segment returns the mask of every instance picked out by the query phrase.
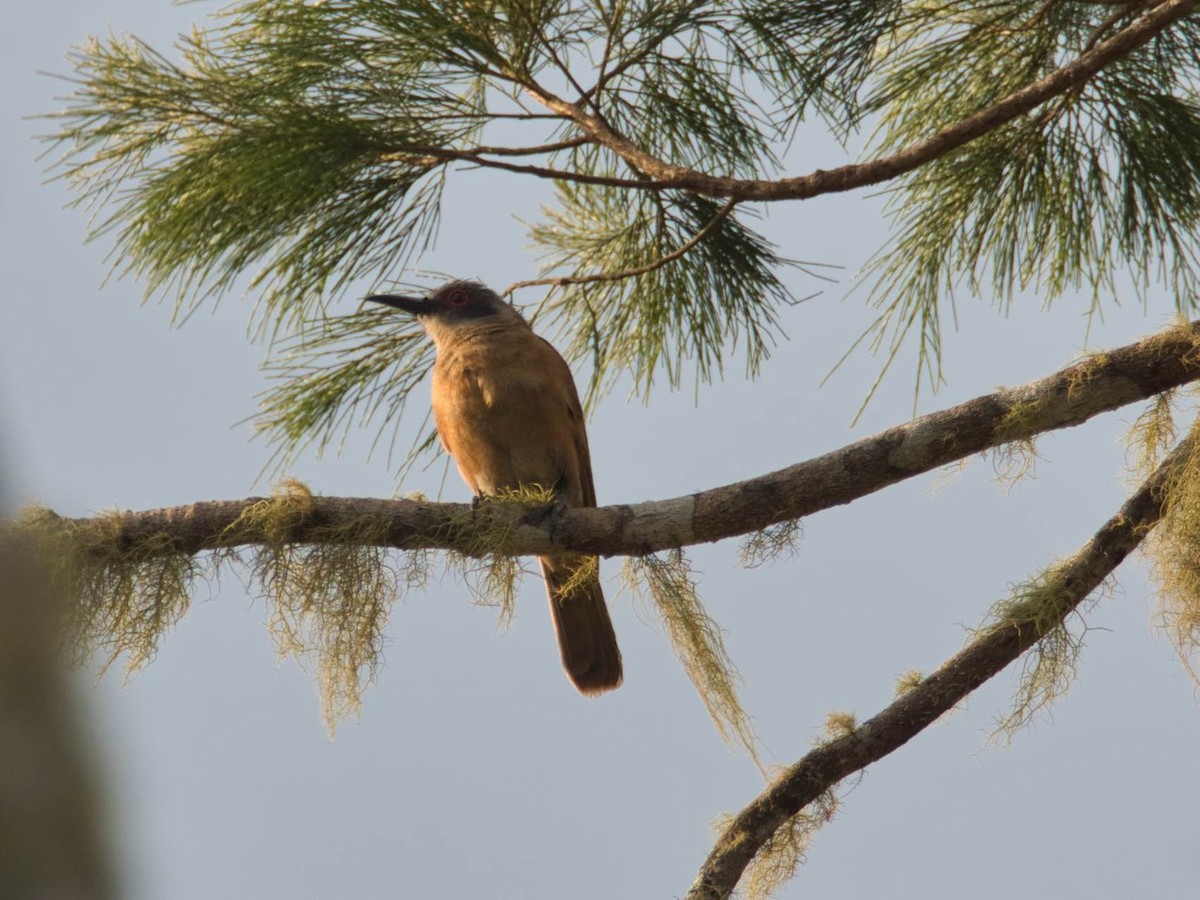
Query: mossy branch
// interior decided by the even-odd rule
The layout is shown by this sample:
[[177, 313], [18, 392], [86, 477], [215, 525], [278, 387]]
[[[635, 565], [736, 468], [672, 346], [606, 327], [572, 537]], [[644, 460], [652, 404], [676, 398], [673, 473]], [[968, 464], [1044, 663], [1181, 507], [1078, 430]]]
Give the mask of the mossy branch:
[[686, 900], [726, 900], [758, 855], [771, 849], [778, 833], [811, 805], [818, 804], [837, 783], [899, 748], [1038, 643], [1096, 590], [1145, 537], [1164, 512], [1164, 498], [1181, 472], [1188, 469], [1197, 449], [1194, 436], [1182, 442], [1145, 483], [1075, 555], [1051, 568], [1037, 580], [1034, 600], [1011, 604], [1002, 620], [979, 632], [964, 649], [914, 686], [909, 687], [889, 706], [845, 735], [823, 743], [786, 769], [770, 786], [727, 824], [686, 896]]
[[[1006, 714], [998, 718], [990, 734], [990, 740], [999, 743], [1007, 742], [1068, 691], [1076, 676], [1078, 661], [1083, 650], [1087, 613], [1112, 590], [1113, 582], [1105, 581], [1083, 604], [1072, 604], [1055, 566], [1015, 587], [1011, 596], [994, 605], [981, 633], [1002, 626], [1031, 628], [1039, 635], [1036, 643], [1026, 652], [1012, 706]], [[1070, 606], [1073, 616], [1063, 616], [1064, 606]], [[1071, 628], [1080, 623], [1082, 628]]]
[[[300, 482], [285, 482], [273, 497], [242, 505], [239, 513], [201, 554], [167, 531], [131, 535], [124, 529], [120, 514], [111, 513], [89, 520], [64, 520], [45, 510], [28, 510], [21, 519], [0, 529], [0, 542], [19, 537], [45, 565], [56, 594], [63, 598], [67, 641], [77, 661], [99, 651], [106, 668], [123, 656], [128, 672], [138, 670], [153, 658], [161, 640], [185, 614], [198, 583], [211, 582], [229, 562], [246, 561], [252, 581], [267, 602], [271, 633], [282, 656], [313, 657], [326, 721], [330, 731], [346, 713], [357, 711], [363, 688], [373, 681], [382, 658], [385, 627], [394, 601], [424, 582], [428, 569], [427, 555], [418, 550], [394, 559], [380, 539], [390, 520], [368, 513], [314, 524], [315, 497]], [[318, 530], [310, 543], [296, 543], [290, 539], [299, 523]], [[255, 535], [252, 553], [241, 550], [246, 534]]]
[[1200, 644], [1200, 448], [1197, 435], [1200, 430], [1200, 420], [1196, 421], [1187, 442], [1193, 446], [1185, 465], [1176, 467], [1166, 492], [1162, 520], [1148, 545], [1152, 566], [1151, 575], [1158, 586], [1161, 606], [1160, 619], [1188, 673], [1200, 684], [1200, 669], [1196, 662]]
[[362, 543], [404, 550], [441, 549], [478, 557], [501, 552], [511, 555], [549, 555], [570, 551], [602, 556], [639, 555], [751, 534], [870, 494], [901, 481], [998, 446], [1027, 440], [1038, 434], [1083, 423], [1094, 416], [1157, 395], [1200, 377], [1200, 322], [1178, 326], [1102, 355], [1094, 355], [1023, 387], [1003, 389], [898, 426], [807, 461], [755, 478], [672, 499], [587, 509], [557, 509], [545, 504], [495, 503], [487, 515], [473, 514], [468, 506], [399, 499], [309, 497], [303, 512], [273, 523], [271, 532], [246, 513], [265, 498], [205, 502], [156, 510], [112, 512], [93, 519], [67, 519], [44, 513], [41, 524], [100, 545], [94, 552], [148, 550], [159, 540], [174, 555], [276, 543], [316, 544], [347, 541], [347, 528], [366, 519], [378, 525]]
[[[1171, 389], [1200, 375], [1200, 324], [1182, 325], [1110, 353], [1093, 356], [1024, 387], [1000, 391], [904, 425], [777, 473], [671, 500], [595, 509], [560, 509], [536, 491], [499, 499], [478, 508], [413, 499], [332, 498], [315, 496], [300, 484], [289, 484], [273, 497], [211, 502], [140, 512], [109, 512], [93, 518], [67, 519], [45, 510], [32, 513], [15, 525], [46, 545], [66, 595], [76, 599], [76, 647], [106, 651], [110, 662], [123, 654], [132, 669], [152, 659], [160, 640], [187, 611], [195, 585], [231, 557], [250, 559], [252, 577], [269, 603], [273, 634], [282, 654], [314, 654], [328, 722], [356, 708], [361, 688], [375, 676], [388, 614], [396, 596], [424, 581], [430, 549], [488, 561], [474, 580], [477, 594], [500, 606], [502, 623], [511, 615], [516, 556], [568, 552], [643, 557], [652, 552], [748, 534], [753, 559], [768, 557], [792, 545], [800, 516], [846, 502], [973, 453], [1083, 421], [1100, 412]], [[703, 663], [690, 668], [715, 719], [748, 748], [754, 741], [733, 689], [732, 671], [703, 639], [707, 631], [673, 630], [682, 658]], [[1175, 615], [1176, 632], [1194, 635], [1192, 615]]]
[[[767, 900], [788, 882], [805, 861], [812, 842], [821, 828], [835, 817], [839, 810], [840, 799], [835, 790], [831, 789], [823, 794], [807, 808], [790, 819], [775, 832], [755, 857], [746, 873], [744, 891], [747, 900]], [[733, 817], [726, 817], [717, 822], [717, 829], [726, 828]]]

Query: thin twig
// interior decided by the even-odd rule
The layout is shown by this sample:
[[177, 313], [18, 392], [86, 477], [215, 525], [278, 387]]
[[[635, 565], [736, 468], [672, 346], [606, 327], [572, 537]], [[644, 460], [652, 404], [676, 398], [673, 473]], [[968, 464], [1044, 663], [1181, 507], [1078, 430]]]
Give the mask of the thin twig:
[[[609, 81], [623, 73], [632, 67], [639, 64], [659, 47], [662, 41], [672, 36], [670, 32], [661, 32], [657, 41], [649, 41], [637, 52], [623, 59], [612, 69], [606, 73], [602, 69], [595, 84], [584, 92], [583, 99], [590, 100], [600, 94], [604, 89]], [[690, 17], [691, 13], [700, 7], [706, 4], [707, 0], [694, 0], [686, 8], [679, 11], [677, 15], [681, 18]]]
[[599, 64], [596, 69], [596, 81], [593, 86], [581, 94], [581, 100], [586, 100], [598, 116], [602, 114], [600, 105], [602, 98], [603, 87], [608, 77], [607, 70], [612, 54], [612, 50], [618, 42], [623, 46], [625, 34], [617, 35], [617, 21], [625, 16], [623, 3], [619, 11], [615, 9], [613, 18], [605, 23], [605, 40]]
[[501, 292], [501, 296], [510, 296], [515, 290], [537, 286], [550, 286], [555, 287], [617, 281], [641, 275], [658, 269], [683, 256], [700, 243], [733, 211], [739, 201], [729, 199], [710, 220], [688, 240], [673, 251], [649, 263], [634, 268], [583, 276], [566, 276], [526, 280], [512, 283]]
[[464, 161], [483, 167], [567, 182], [637, 189], [653, 192], [666, 190], [667, 186], [647, 180], [594, 175], [549, 167], [517, 164], [490, 159], [472, 150], [461, 151], [444, 147], [415, 145], [403, 150], [382, 154], [379, 158], [381, 162], [406, 162], [431, 168], [449, 161]]
[[588, 136], [579, 136], [569, 139], [526, 147], [478, 146], [469, 148], [460, 152], [474, 156], [482, 155], [501, 156], [514, 156], [547, 154], [577, 147], [594, 142], [594, 139]]
[[539, 40], [555, 65], [578, 94], [582, 103], [584, 99], [585, 90], [581, 84], [576, 80], [569, 67], [560, 57], [549, 38], [544, 29], [538, 26], [536, 22], [532, 21], [532, 17], [521, 7], [522, 11], [526, 12], [526, 23], [535, 31]]

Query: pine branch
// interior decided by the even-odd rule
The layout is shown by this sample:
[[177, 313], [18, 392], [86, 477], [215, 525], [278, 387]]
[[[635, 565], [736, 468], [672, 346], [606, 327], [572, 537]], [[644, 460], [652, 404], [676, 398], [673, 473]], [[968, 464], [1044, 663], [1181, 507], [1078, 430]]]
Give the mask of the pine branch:
[[579, 136], [574, 138], [528, 147], [486, 146], [478, 146], [462, 152], [468, 155], [478, 155], [482, 154], [507, 156], [516, 155], [537, 155], [551, 153], [580, 146], [591, 142], [591, 138]]
[[686, 190], [714, 197], [761, 202], [802, 199], [874, 185], [910, 172], [1029, 112], [1049, 100], [1081, 86], [1107, 66], [1143, 46], [1194, 9], [1200, 0], [1166, 0], [1126, 27], [1071, 62], [1057, 68], [1043, 78], [919, 142], [891, 155], [862, 164], [853, 164], [777, 180], [732, 178], [712, 175], [655, 157], [601, 118], [586, 111], [581, 103], [571, 103], [531, 81], [525, 86], [530, 95], [548, 109], [572, 121], [582, 131], [664, 187]]
[[[777, 310], [794, 299], [778, 273], [781, 268], [800, 265], [779, 255], [778, 248], [733, 213], [719, 216], [721, 205], [709, 199], [675, 191], [656, 196], [622, 196], [619, 192], [560, 185], [557, 192], [561, 210], [546, 210], [546, 222], [529, 229], [534, 242], [546, 250], [546, 276], [585, 279], [554, 286], [540, 301], [533, 320], [568, 340], [560, 345], [567, 360], [589, 362], [591, 378], [585, 393], [588, 406], [612, 386], [617, 372], [630, 371], [637, 391], [647, 398], [653, 385], [665, 376], [668, 384], [679, 388], [689, 368], [698, 385], [723, 375], [727, 359], [738, 350], [752, 379], [782, 336]], [[669, 266], [658, 263], [687, 243], [689, 251], [674, 257]], [[699, 243], [692, 239], [712, 223], [712, 227]], [[633, 273], [628, 277], [607, 279], [608, 273]]]
[[[1005, 171], [966, 166], [1015, 220], [1041, 209], [1059, 242], [1030, 238], [1048, 251], [1013, 256], [1036, 266], [1051, 250], [1054, 282], [1102, 281], [1122, 262], [1146, 282], [1160, 258], [1178, 297], [1192, 297], [1196, 251], [1187, 210], [1195, 210], [1194, 114], [1187, 92], [1195, 71], [1195, 20], [1180, 20], [1199, 0], [1090, 8], [1048, 3], [1032, 11], [1020, 3], [927, 5], [881, 0], [714, 3], [702, 0], [620, 6], [449, 3], [282, 4], [245, 1], [227, 25], [180, 40], [177, 62], [133, 38], [91, 42], [75, 55], [77, 89], [60, 114], [61, 171], [86, 204], [109, 210], [93, 231], [116, 235], [119, 270], [142, 278], [149, 293], [174, 294], [181, 314], [230, 290], [245, 275], [260, 301], [253, 322], [257, 336], [303, 336], [331, 300], [359, 278], [393, 279], [435, 243], [450, 161], [556, 181], [565, 211], [549, 210], [533, 237], [575, 270], [555, 271], [548, 311], [572, 338], [569, 354], [592, 362], [592, 399], [625, 370], [645, 393], [663, 373], [674, 386], [690, 361], [702, 382], [722, 373], [729, 349], [743, 349], [750, 377], [781, 336], [776, 313], [792, 297], [778, 274], [789, 262], [730, 214], [685, 254], [671, 255], [719, 211], [721, 202], [795, 200], [905, 177], [912, 182], [960, 160], [959, 152], [986, 151], [1011, 128], [1042, 120], [1029, 111], [1060, 109], [1087, 85], [1085, 124], [1097, 129], [1102, 149], [1060, 140], [1063, 128], [1048, 129], [1035, 151], [1068, 172], [1085, 150], [1100, 162], [1118, 160], [1087, 188], [1118, 214], [1091, 244], [1072, 223], [1094, 221], [1073, 208], [1052, 219], [1081, 178], [1002, 181]], [[872, 110], [907, 123], [873, 161], [778, 180], [777, 151], [813, 105], [846, 135]], [[1005, 77], [950, 85], [906, 78], [932, 53], [964, 67], [981, 42], [1003, 62]], [[942, 228], [900, 229], [906, 235], [965, 234], [950, 203], [934, 203]], [[1125, 16], [1103, 42], [1088, 50], [1087, 29], [1116, 9]], [[959, 271], [974, 273], [984, 254], [961, 238]], [[936, 315], [922, 318], [922, 352], [937, 344]], [[913, 309], [928, 312], [948, 286], [938, 282]], [[583, 76], [597, 47], [603, 51], [593, 88]], [[655, 227], [654, 207], [675, 209], [668, 228]], [[487, 129], [510, 118], [538, 120], [529, 127]], [[1152, 86], [1134, 91], [1142, 68], [1160, 77]], [[903, 303], [879, 325], [911, 321]], [[1008, 46], [1007, 28], [1038, 38]], [[1109, 159], [1106, 140], [1129, 151]], [[883, 85], [864, 102], [868, 82]], [[925, 260], [901, 247], [901, 260]], [[1075, 61], [1049, 70], [1067, 52]], [[539, 100], [544, 116], [523, 109]]]
[[[1032, 622], [1005, 622], [988, 628], [940, 668], [850, 733], [822, 744], [792, 765], [727, 824], [686, 896], [686, 900], [724, 900], [730, 896], [748, 865], [778, 829], [842, 780], [895, 751], [1030, 649], [1046, 634], [1045, 623], [1039, 619], [1038, 627]], [[1047, 573], [1053, 582], [1054, 619], [1060, 622], [1091, 594], [1140, 543], [1162, 515], [1164, 487], [1193, 452], [1193, 438], [1186, 438], [1122, 507], [1076, 554]]]
[[[605, 48], [595, 83], [581, 94], [581, 102], [586, 101], [595, 108], [598, 100], [612, 81], [630, 69], [642, 64], [674, 30], [670, 28], [664, 28], [653, 39], [644, 41], [634, 52], [628, 52], [621, 57], [620, 62], [609, 69], [607, 65], [611, 57], [613, 44], [624, 44], [628, 37], [628, 32], [617, 34], [610, 30], [610, 39]], [[676, 12], [677, 21], [686, 21], [693, 13], [704, 5], [707, 0], [696, 0], [679, 8]]]
[[[661, 185], [649, 180], [597, 175], [552, 167], [511, 163], [488, 158], [488, 154], [496, 156], [517, 156], [537, 152], [538, 148], [476, 148], [461, 150], [440, 146], [412, 144], [399, 151], [394, 151], [381, 155], [381, 162], [401, 161], [431, 166], [447, 161], [465, 161], [483, 167], [563, 182], [633, 189], [653, 192], [667, 189], [665, 185]], [[591, 138], [578, 138], [561, 142], [561, 147], [574, 147], [590, 142]], [[552, 149], [555, 145], [544, 145]]]
[[[1095, 355], [1022, 387], [1004, 389], [920, 418], [807, 461], [756, 478], [673, 499], [590, 509], [568, 509], [500, 503], [485, 516], [472, 516], [470, 506], [398, 499], [313, 497], [305, 516], [290, 522], [285, 535], [271, 534], [273, 543], [317, 544], [345, 539], [344, 524], [366, 517], [382, 523], [367, 544], [404, 549], [450, 549], [472, 556], [498, 528], [505, 534], [505, 552], [516, 555], [547, 555], [568, 550], [597, 555], [638, 555], [744, 535], [855, 500], [888, 486], [989, 449], [1081, 423], [1101, 413], [1148, 398], [1200, 377], [1200, 321], [1177, 327], [1107, 353]], [[264, 499], [201, 502], [187, 506], [107, 515], [118, 549], [160, 540], [172, 551], [190, 554], [262, 543], [269, 537], [243, 526], [246, 511]], [[64, 528], [86, 528], [91, 519], [58, 519]]]
[[565, 276], [518, 281], [511, 284], [502, 291], [502, 296], [510, 296], [515, 290], [537, 286], [551, 286], [556, 287], [617, 281], [643, 275], [658, 269], [683, 256], [709, 236], [736, 207], [737, 201], [731, 200], [726, 202], [708, 222], [690, 238], [674, 250], [644, 265], [632, 268], [581, 276]]

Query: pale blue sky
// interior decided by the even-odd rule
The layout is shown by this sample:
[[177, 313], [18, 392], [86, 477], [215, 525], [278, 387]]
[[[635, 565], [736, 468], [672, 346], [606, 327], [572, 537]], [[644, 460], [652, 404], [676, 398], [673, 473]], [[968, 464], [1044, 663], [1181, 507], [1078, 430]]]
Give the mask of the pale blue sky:
[[[560, 898], [672, 897], [684, 894], [711, 843], [710, 821], [752, 799], [762, 781], [747, 758], [724, 748], [651, 617], [608, 585], [627, 668], [624, 688], [597, 701], [578, 697], [560, 672], [539, 580], [524, 580], [515, 626], [498, 634], [493, 611], [470, 606], [463, 585], [449, 575], [395, 607], [380, 682], [368, 691], [361, 718], [326, 737], [312, 680], [292, 661], [277, 663], [264, 626], [265, 610], [230, 577], [206, 591], [148, 669], [123, 686], [119, 673], [81, 686], [109, 782], [109, 817], [126, 896], [135, 900], [434, 897]], [[1077, 685], [1052, 713], [1003, 749], [984, 749], [986, 728], [1005, 709], [1016, 676], [1006, 672], [959, 711], [868, 771], [783, 897], [1104, 898], [1188, 896], [1200, 877], [1200, 717], [1194, 687], [1151, 622], [1155, 603], [1137, 563], [1120, 570], [1120, 589], [1093, 614]], [[3, 58], [0, 218], [6, 287], [0, 341], [0, 400], [6, 473], [15, 498], [74, 514], [250, 495], [269, 450], [236, 423], [254, 410], [262, 351], [245, 339], [248, 305], [236, 298], [172, 331], [167, 306], [140, 306], [139, 284], [105, 279], [108, 241], [85, 244], [86, 218], [36, 159], [47, 123], [21, 118], [50, 110], [67, 86], [37, 72], [65, 72], [68, 47], [112, 25], [162, 46], [217, 4], [170, 5], [160, 0], [52, 0], [9, 6], [10, 46]], [[956, 478], [927, 476], [808, 520], [797, 557], [748, 572], [737, 567], [735, 542], [693, 550], [704, 593], [746, 681], [744, 696], [772, 762], [790, 763], [813, 743], [829, 710], [853, 710], [865, 719], [889, 701], [898, 674], [939, 665], [1009, 586], [1081, 544], [1124, 498], [1120, 434], [1135, 413], [1125, 411], [1042, 441], [1036, 476], [1009, 493], [993, 483], [990, 462], [976, 459]], [[783, 315], [789, 336], [754, 385], [738, 376], [700, 393], [658, 394], [647, 409], [615, 391], [590, 424], [596, 482], [601, 503], [666, 498], [776, 469], [905, 419], [910, 411], [910, 373], [900, 370], [856, 430], [848, 425], [876, 365], [860, 357], [822, 389], [817, 383], [870, 317], [844, 283]], [[1049, 373], [1083, 347], [1083, 302], [1065, 299], [1048, 315], [1025, 297], [1008, 320], [969, 300], [946, 349], [950, 387], [923, 404], [928, 410]], [[518, 217], [532, 219], [546, 191], [519, 178], [477, 174], [453, 180], [438, 249], [425, 266], [502, 285], [535, 272]], [[879, 200], [859, 193], [772, 209], [765, 227], [787, 256], [840, 264], [851, 274], [885, 236]], [[292, 472], [321, 494], [389, 496], [398, 486], [383, 459], [366, 460], [364, 433], [339, 458], [303, 459]], [[1156, 294], [1146, 315], [1132, 300], [1093, 328], [1092, 345], [1108, 347], [1163, 325], [1170, 301]], [[831, 140], [802, 133], [788, 163], [794, 173], [840, 161]], [[400, 489], [436, 492], [441, 468], [412, 476]], [[467, 491], [451, 476], [445, 496], [462, 501]], [[797, 276], [797, 294], [818, 286]]]

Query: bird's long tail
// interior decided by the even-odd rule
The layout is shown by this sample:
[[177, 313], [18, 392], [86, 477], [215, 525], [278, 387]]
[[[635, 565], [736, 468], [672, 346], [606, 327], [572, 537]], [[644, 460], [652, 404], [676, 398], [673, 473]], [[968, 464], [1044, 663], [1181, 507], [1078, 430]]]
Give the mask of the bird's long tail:
[[550, 609], [564, 668], [571, 681], [582, 694], [595, 695], [618, 687], [622, 680], [622, 661], [615, 634], [602, 591], [596, 558], [577, 555], [539, 557], [548, 592]]

